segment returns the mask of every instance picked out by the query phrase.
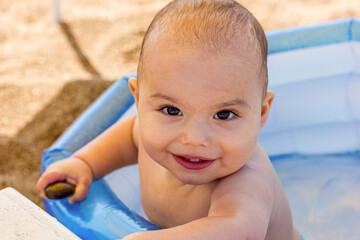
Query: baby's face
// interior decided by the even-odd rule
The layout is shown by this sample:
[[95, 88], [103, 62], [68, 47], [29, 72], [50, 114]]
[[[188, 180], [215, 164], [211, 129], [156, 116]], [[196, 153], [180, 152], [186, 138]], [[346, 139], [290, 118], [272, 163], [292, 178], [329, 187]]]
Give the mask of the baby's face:
[[252, 154], [262, 125], [262, 96], [256, 67], [247, 61], [241, 62], [235, 56], [215, 55], [205, 54], [199, 51], [191, 49], [169, 49], [154, 53], [149, 53], [146, 59], [145, 71], [141, 80], [139, 88], [134, 90], [134, 94], [138, 107], [140, 130], [140, 142], [149, 156], [172, 173], [177, 179], [187, 184], [204, 184], [228, 175], [238, 170], [245, 164]]

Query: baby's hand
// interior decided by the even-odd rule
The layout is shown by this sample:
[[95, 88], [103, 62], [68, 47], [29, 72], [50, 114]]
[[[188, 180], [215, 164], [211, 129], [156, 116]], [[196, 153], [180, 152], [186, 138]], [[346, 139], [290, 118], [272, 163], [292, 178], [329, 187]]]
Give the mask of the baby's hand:
[[49, 185], [53, 183], [61, 181], [65, 181], [71, 184], [76, 185], [75, 192], [69, 199], [69, 203], [73, 203], [84, 200], [88, 192], [90, 186], [93, 179], [93, 175], [92, 170], [89, 165], [82, 160], [78, 158], [74, 157], [70, 157], [70, 158], [51, 164], [47, 169], [42, 175], [38, 181], [37, 186], [38, 191], [41, 197], [45, 199], [48, 199], [45, 193], [45, 188]]

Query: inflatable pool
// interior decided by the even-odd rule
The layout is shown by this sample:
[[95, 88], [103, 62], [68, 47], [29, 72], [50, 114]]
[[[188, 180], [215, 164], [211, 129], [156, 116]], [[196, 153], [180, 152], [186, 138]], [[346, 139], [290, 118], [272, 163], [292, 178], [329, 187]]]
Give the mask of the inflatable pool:
[[[262, 132], [259, 140], [269, 155], [281, 179], [290, 202], [295, 225], [307, 239], [359, 239], [360, 233], [360, 55], [360, 21], [355, 19], [346, 19], [317, 25], [268, 32], [269, 50], [269, 89], [275, 90], [276, 96], [268, 122]], [[116, 171], [104, 178], [93, 182], [86, 200], [72, 205], [68, 204], [67, 199], [44, 201], [45, 209], [82, 239], [112, 239], [121, 238], [132, 232], [159, 229], [148, 221], [141, 209], [136, 166], [130, 166]], [[124, 115], [135, 114], [132, 97], [128, 89], [127, 80], [135, 73], [118, 80], [71, 125], [69, 129], [43, 154], [41, 172], [45, 170], [51, 163], [65, 158], [94, 138]]]

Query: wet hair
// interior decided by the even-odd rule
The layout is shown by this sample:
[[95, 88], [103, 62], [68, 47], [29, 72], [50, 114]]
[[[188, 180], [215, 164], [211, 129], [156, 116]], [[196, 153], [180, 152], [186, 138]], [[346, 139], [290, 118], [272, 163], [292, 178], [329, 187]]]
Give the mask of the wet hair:
[[[236, 54], [258, 66], [259, 83], [264, 98], [268, 83], [267, 58], [267, 40], [263, 29], [260, 24], [252, 14], [244, 7], [238, 3], [232, 0], [174, 0], [169, 3], [156, 14], [145, 34], [141, 48], [140, 57], [138, 68], [138, 78], [140, 82], [143, 76], [145, 57], [149, 48], [153, 49], [160, 48], [167, 44], [176, 44], [180, 46], [191, 47], [205, 51], [220, 54]], [[163, 46], [156, 46], [160, 41]]]

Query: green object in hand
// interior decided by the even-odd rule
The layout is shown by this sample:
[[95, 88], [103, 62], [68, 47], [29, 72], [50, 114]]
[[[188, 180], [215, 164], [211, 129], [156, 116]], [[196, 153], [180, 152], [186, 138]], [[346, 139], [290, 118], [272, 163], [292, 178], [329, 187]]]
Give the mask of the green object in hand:
[[75, 185], [65, 182], [57, 182], [49, 185], [45, 188], [45, 192], [46, 196], [50, 199], [60, 199], [73, 195], [75, 191]]

